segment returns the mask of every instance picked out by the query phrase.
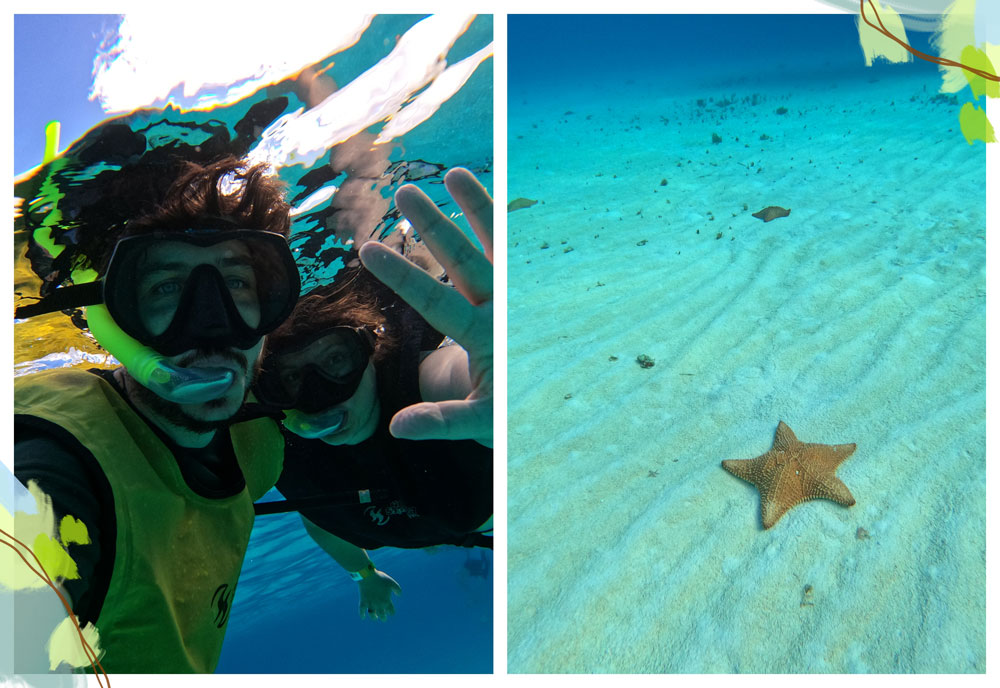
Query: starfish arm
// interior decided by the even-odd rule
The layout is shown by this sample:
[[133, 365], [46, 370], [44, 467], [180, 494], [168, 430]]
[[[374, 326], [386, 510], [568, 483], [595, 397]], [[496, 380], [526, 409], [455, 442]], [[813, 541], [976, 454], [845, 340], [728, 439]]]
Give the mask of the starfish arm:
[[804, 500], [801, 489], [802, 475], [797, 461], [786, 461], [774, 467], [758, 485], [761, 498], [761, 512], [764, 529], [768, 529], [778, 521], [787, 511]]
[[827, 499], [841, 504], [845, 506], [851, 506], [856, 503], [852, 494], [845, 484], [841, 480], [835, 476], [831, 475], [815, 482], [810, 488], [809, 499]]
[[792, 430], [783, 421], [779, 421], [775, 436], [773, 447], [774, 450], [787, 451], [799, 443], [799, 441]]
[[766, 500], [762, 499], [761, 506], [761, 515], [763, 528], [766, 530], [773, 526], [793, 505], [781, 504], [773, 500]]
[[815, 473], [821, 473], [827, 471], [833, 471], [857, 449], [855, 444], [830, 445], [816, 444], [801, 444], [801, 452], [808, 465], [813, 468]]
[[726, 460], [722, 461], [722, 467], [729, 472], [738, 477], [749, 482], [756, 484], [755, 477], [757, 470], [755, 464], [757, 459], [750, 459], [746, 460]]
[[854, 453], [856, 449], [856, 443], [851, 443], [849, 444], [833, 445], [833, 451], [836, 457], [836, 465], [838, 465]]

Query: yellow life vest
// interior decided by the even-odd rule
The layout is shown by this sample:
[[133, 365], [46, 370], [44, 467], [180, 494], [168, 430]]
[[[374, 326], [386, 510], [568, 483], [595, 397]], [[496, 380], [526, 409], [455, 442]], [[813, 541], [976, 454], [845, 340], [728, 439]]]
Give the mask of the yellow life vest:
[[282, 467], [283, 441], [275, 422], [265, 417], [231, 426], [229, 435], [247, 486], [238, 494], [222, 499], [210, 499], [194, 493], [185, 482], [172, 452], [108, 382], [98, 376], [79, 369], [58, 369], [16, 378], [14, 412], [45, 419], [67, 430], [95, 456], [111, 485], [117, 526], [115, 559], [109, 588], [96, 623], [105, 655], [101, 662], [108, 673], [173, 673], [214, 671], [220, 654], [231, 605], [254, 519], [252, 503], [275, 483]]

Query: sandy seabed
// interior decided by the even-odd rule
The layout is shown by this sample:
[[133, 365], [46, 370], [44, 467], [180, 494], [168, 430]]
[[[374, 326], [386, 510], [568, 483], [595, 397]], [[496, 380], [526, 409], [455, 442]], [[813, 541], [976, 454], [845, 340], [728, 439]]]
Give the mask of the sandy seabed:
[[[509, 107], [510, 195], [540, 201], [508, 215], [508, 521], [508, 651], [510, 672], [981, 672], [985, 670], [985, 162], [983, 144], [968, 146], [958, 128], [958, 106], [933, 99], [938, 82], [925, 79], [831, 82], [806, 90], [751, 90], [735, 88], [661, 97], [628, 93], [628, 84], [592, 100], [540, 96]], [[769, 449], [781, 419], [805, 442], [858, 445], [837, 471], [858, 502], [850, 509], [824, 499], [802, 503], [763, 531], [757, 489], [721, 469], [721, 460], [754, 458]], [[765, 223], [750, 214], [772, 204], [792, 209], [789, 216]], [[653, 368], [637, 365], [639, 354], [653, 358]]]

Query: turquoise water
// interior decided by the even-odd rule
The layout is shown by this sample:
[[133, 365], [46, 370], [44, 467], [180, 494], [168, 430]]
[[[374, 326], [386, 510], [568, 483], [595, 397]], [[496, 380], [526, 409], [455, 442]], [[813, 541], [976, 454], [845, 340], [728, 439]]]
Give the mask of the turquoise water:
[[[537, 203], [508, 213], [508, 670], [512, 672], [833, 673], [980, 673], [985, 671], [985, 150], [962, 137], [957, 116], [970, 91], [940, 95], [937, 68], [922, 62], [866, 68], [850, 16], [511, 17], [509, 23], [509, 196]], [[850, 508], [823, 499], [799, 503], [768, 530], [762, 529], [758, 489], [721, 469], [722, 460], [755, 458], [770, 449], [779, 420], [789, 425], [803, 442], [858, 445], [836, 471], [857, 500]], [[765, 223], [753, 214], [772, 205], [791, 213]], [[927, 34], [909, 37], [927, 52]]]
[[[396, 614], [385, 624], [359, 619], [357, 584], [305, 534], [297, 514], [258, 516], [232, 608], [218, 673], [489, 673], [492, 666], [493, 551], [444, 546], [427, 550], [378, 549], [368, 552], [376, 566], [398, 580], [404, 593], [394, 600]], [[485, 558], [485, 577], [479, 575]]]
[[[401, 135], [387, 135], [387, 128], [407, 119], [407, 106], [420, 102], [421, 86], [405, 92], [367, 85], [366, 112], [391, 112], [367, 124], [363, 115], [351, 114], [347, 93], [358, 94], [367, 72], [382, 62], [419, 23], [421, 16], [377, 16], [355, 45], [312, 66], [320, 76], [313, 81], [289, 80], [262, 88], [238, 100], [206, 110], [155, 109], [132, 112], [101, 123], [64, 152], [65, 167], [47, 166], [18, 181], [15, 193], [28, 200], [39, 198], [14, 225], [19, 242], [45, 218], [55, 197], [41, 185], [47, 180], [68, 196], [58, 200], [65, 217], [99, 222], [102, 215], [89, 206], [90, 192], [135, 161], [137, 150], [151, 162], [168, 151], [178, 151], [198, 161], [225, 152], [272, 160], [289, 188], [288, 196], [295, 209], [291, 242], [303, 282], [303, 291], [334, 279], [357, 241], [373, 236], [383, 238], [402, 227], [391, 196], [401, 183], [416, 183], [449, 214], [460, 212], [443, 187], [444, 171], [458, 165], [472, 169], [488, 189], [492, 189], [492, 61], [487, 55], [492, 38], [492, 17], [479, 16], [450, 45], [445, 68], [470, 57], [473, 67], [463, 85]], [[492, 671], [492, 552], [451, 547], [414, 551], [383, 549], [370, 553], [377, 566], [400, 582], [404, 595], [395, 601], [396, 617], [383, 625], [358, 618], [357, 585], [306, 536], [297, 515], [261, 516], [256, 523], [234, 601], [218, 671], [237, 673], [471, 673]], [[107, 363], [87, 337], [59, 315], [41, 325], [30, 320], [15, 323], [15, 376], [50, 367]], [[296, 138], [291, 131], [297, 117], [317, 110], [330, 95], [344, 105], [329, 112], [301, 140], [294, 156], [281, 150]], [[332, 155], [322, 139], [322, 126], [333, 123], [351, 133], [346, 141], [336, 140]], [[38, 283], [25, 277], [19, 284], [22, 299], [38, 294]], [[72, 246], [72, 222], [65, 222], [54, 233]], [[29, 275], [31, 266], [18, 254], [18, 275]], [[385, 134], [390, 142], [375, 144], [379, 134]]]

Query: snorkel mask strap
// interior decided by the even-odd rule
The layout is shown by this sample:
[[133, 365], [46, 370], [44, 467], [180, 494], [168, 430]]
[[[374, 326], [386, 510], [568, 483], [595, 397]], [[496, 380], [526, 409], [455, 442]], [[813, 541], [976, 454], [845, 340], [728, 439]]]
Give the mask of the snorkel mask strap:
[[69, 309], [102, 303], [100, 283], [95, 282], [70, 285], [56, 289], [35, 303], [15, 307], [15, 318], [22, 319]]

